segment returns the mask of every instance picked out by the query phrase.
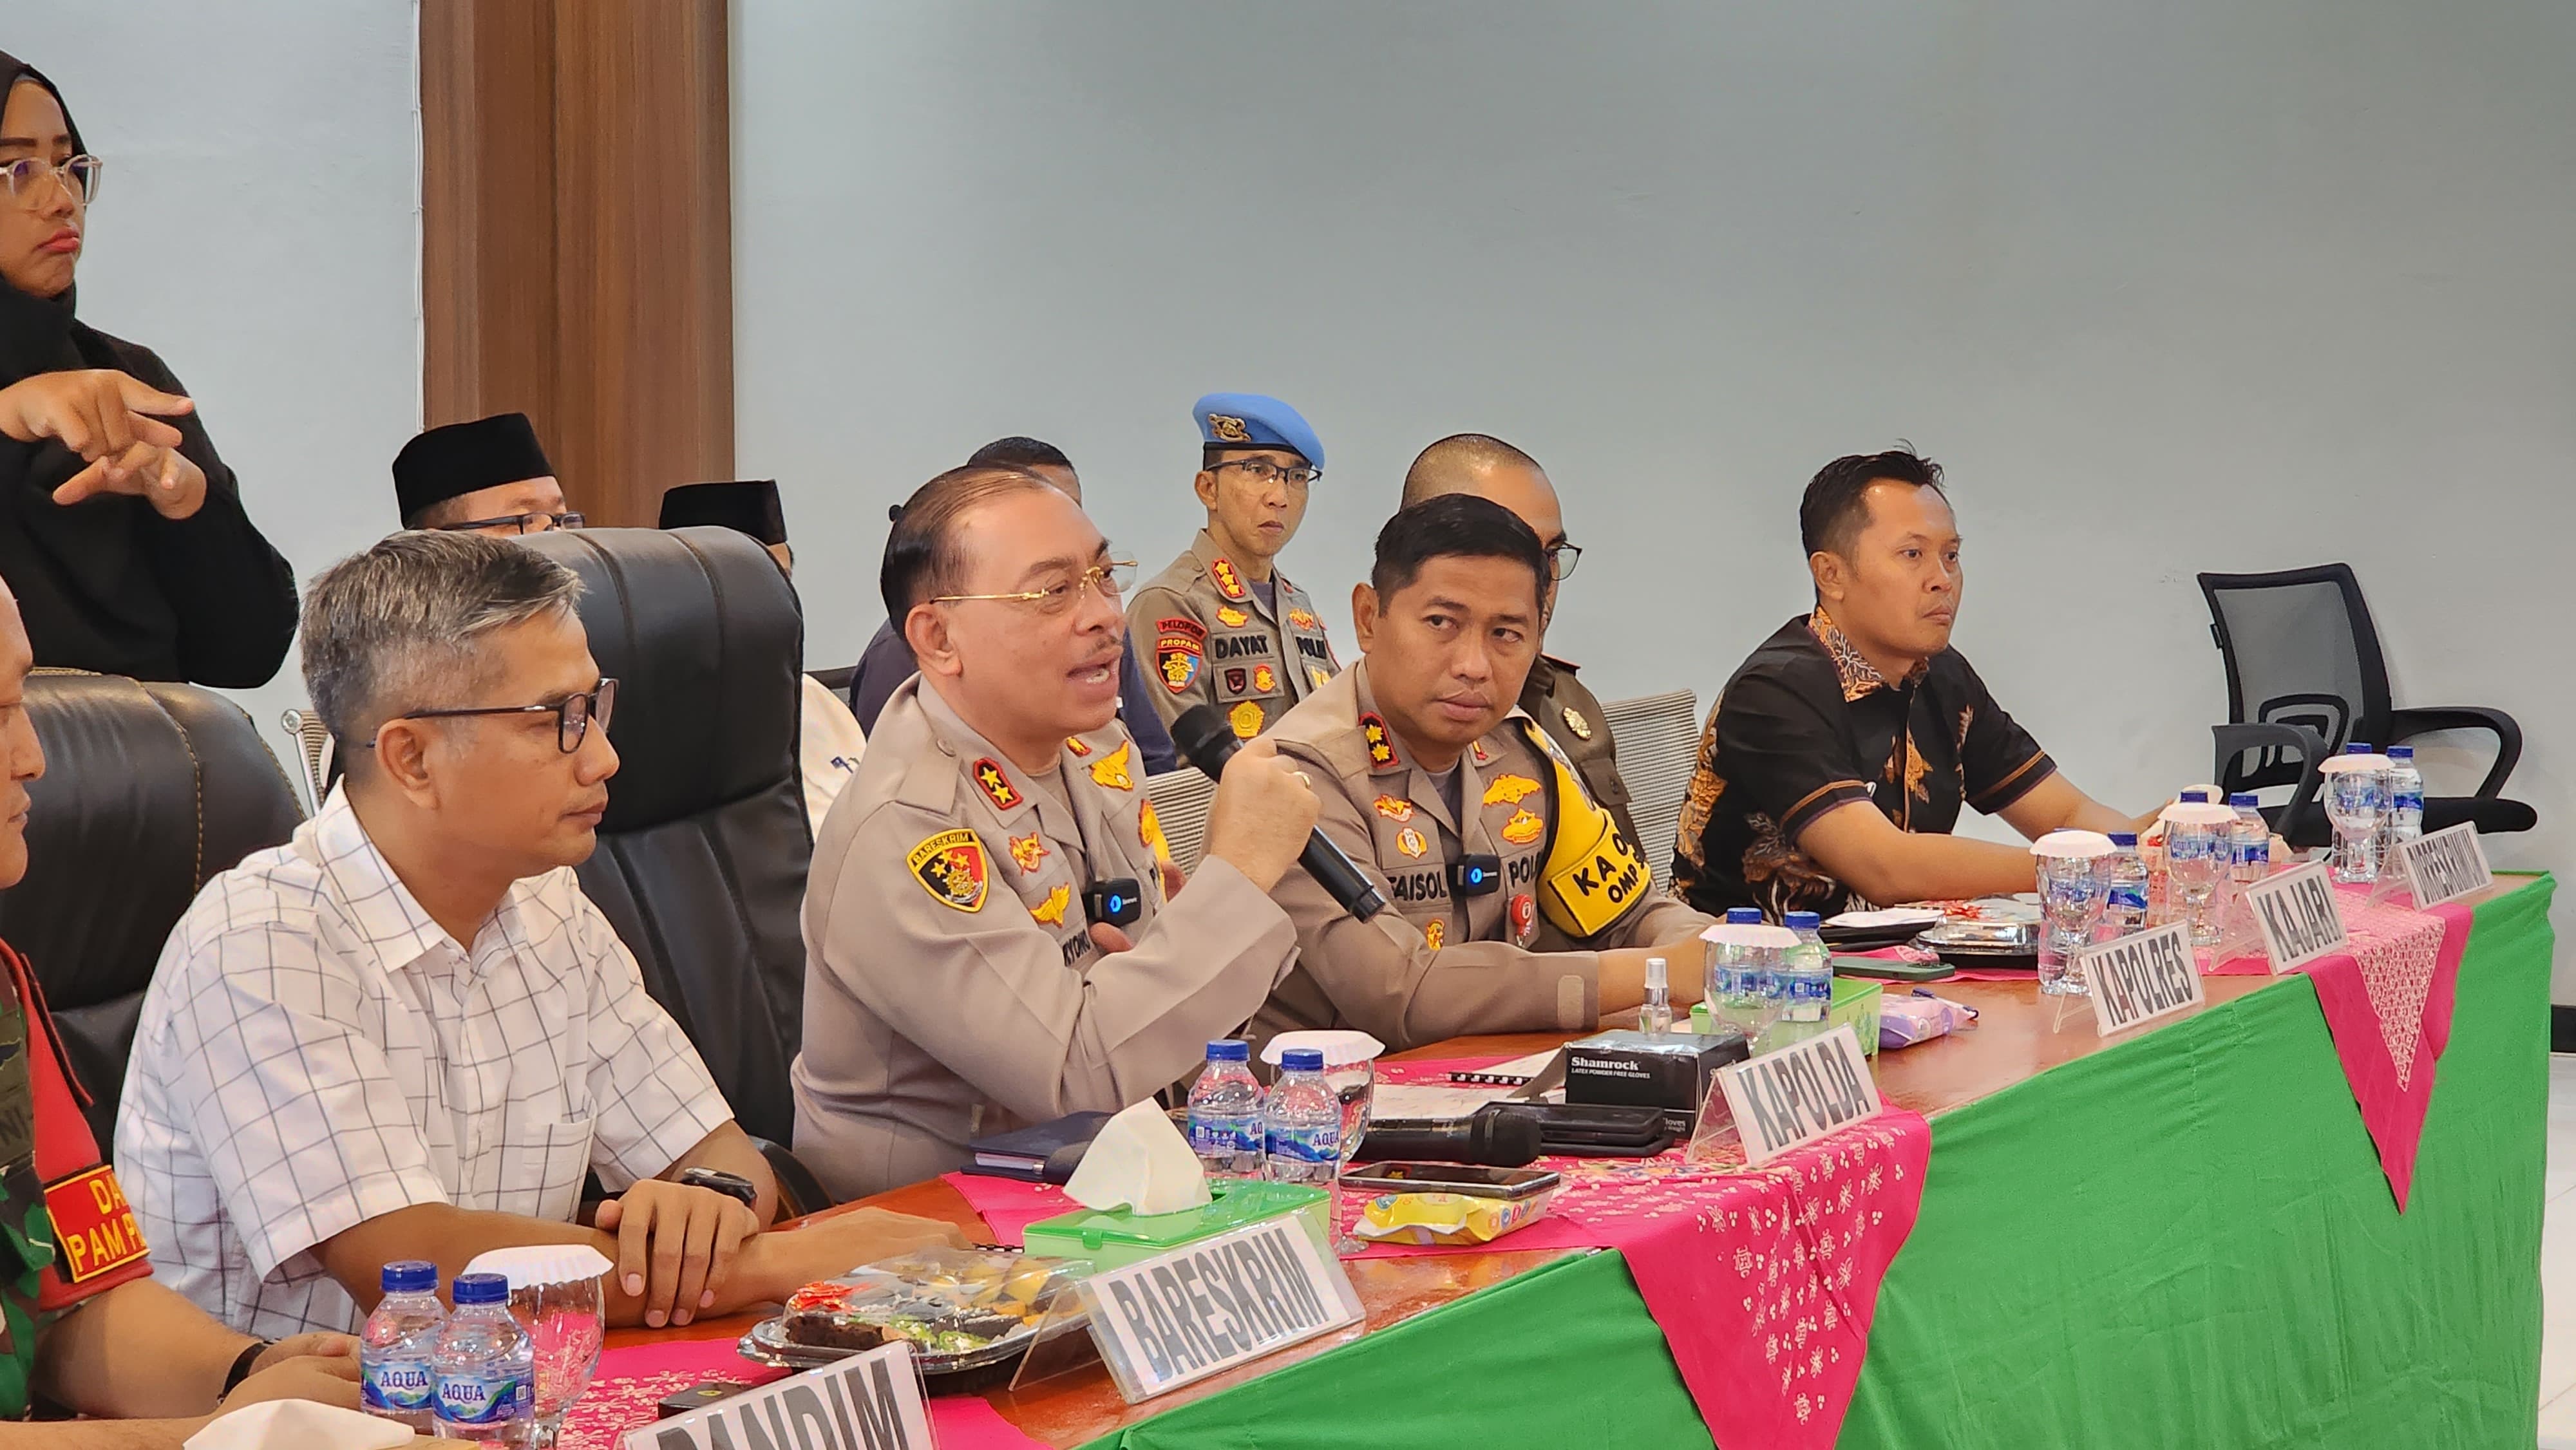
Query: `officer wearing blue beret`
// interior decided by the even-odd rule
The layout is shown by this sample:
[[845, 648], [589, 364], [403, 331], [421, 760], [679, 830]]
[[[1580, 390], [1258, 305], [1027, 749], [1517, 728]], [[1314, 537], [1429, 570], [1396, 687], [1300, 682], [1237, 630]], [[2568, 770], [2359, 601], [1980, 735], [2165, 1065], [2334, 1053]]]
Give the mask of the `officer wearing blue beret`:
[[1273, 397], [1222, 392], [1199, 398], [1194, 410], [1203, 440], [1202, 466], [1193, 483], [1208, 520], [1188, 551], [1136, 592], [1126, 613], [1135, 653], [1152, 662], [1155, 704], [1167, 722], [1195, 704], [1214, 704], [1241, 738], [1248, 739], [1338, 673], [1338, 660], [1309, 596], [1275, 570], [1274, 560], [1296, 534], [1306, 509], [1310, 483], [1323, 472], [1323, 448], [1299, 412]]

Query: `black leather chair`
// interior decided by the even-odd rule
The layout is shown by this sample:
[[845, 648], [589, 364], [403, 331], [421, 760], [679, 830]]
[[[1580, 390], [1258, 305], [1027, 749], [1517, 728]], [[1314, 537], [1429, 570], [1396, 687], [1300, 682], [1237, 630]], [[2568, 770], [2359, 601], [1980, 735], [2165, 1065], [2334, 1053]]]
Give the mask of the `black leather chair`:
[[[524, 542], [573, 569], [587, 586], [581, 612], [593, 657], [621, 686], [609, 737], [621, 756], [595, 856], [578, 871], [584, 887], [634, 953], [648, 989], [692, 1039], [746, 1131], [772, 1145], [789, 1140], [794, 1122], [788, 1068], [800, 1045], [805, 960], [800, 915], [811, 851], [798, 755], [802, 621], [796, 596], [766, 550], [743, 534], [721, 527], [676, 530], [600, 529], [529, 534]], [[781, 1149], [770, 1156], [797, 1207], [810, 1211], [820, 1190], [787, 1181], [797, 1170]]]
[[2231, 723], [2215, 727], [2219, 784], [2233, 793], [2289, 784], [2294, 790], [2287, 804], [2266, 811], [2276, 830], [2297, 848], [2326, 844], [2332, 829], [2316, 799], [2319, 761], [2355, 740], [2381, 748], [2440, 731], [2471, 730], [2486, 732], [2497, 742], [2494, 762], [2473, 797], [2426, 797], [2423, 828], [2427, 833], [2470, 821], [2482, 833], [2530, 831], [2538, 818], [2530, 805], [2500, 795], [2522, 752], [2522, 735], [2513, 716], [2486, 706], [2457, 706], [2407, 709], [2394, 707], [2381, 642], [2354, 573], [2345, 563], [2269, 573], [2198, 575], [2226, 672]]
[[22, 885], [0, 894], [0, 934], [26, 957], [53, 1010], [72, 1068], [93, 1096], [87, 1117], [102, 1148], [109, 1145], [141, 1002], [169, 933], [206, 881], [252, 852], [286, 842], [303, 818], [293, 786], [249, 719], [232, 703], [198, 686], [40, 669], [26, 683], [27, 710], [47, 756], [46, 775], [31, 785], [30, 870]]

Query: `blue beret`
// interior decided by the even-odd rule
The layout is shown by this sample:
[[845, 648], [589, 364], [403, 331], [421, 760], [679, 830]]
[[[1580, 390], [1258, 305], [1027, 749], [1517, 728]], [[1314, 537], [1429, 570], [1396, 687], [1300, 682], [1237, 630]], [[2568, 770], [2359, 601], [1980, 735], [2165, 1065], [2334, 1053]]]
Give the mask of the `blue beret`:
[[1283, 448], [1296, 453], [1318, 472], [1324, 467], [1324, 455], [1314, 431], [1295, 409], [1273, 397], [1243, 393], [1213, 393], [1200, 398], [1193, 408], [1205, 445], [1250, 448]]

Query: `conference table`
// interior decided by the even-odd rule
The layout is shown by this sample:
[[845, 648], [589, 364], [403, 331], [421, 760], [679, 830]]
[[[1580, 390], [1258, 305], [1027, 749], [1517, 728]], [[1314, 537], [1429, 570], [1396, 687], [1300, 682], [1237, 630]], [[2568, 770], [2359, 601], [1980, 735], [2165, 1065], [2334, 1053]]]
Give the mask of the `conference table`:
[[[2208, 976], [2206, 1004], [2184, 1017], [2105, 1041], [2081, 1008], [2065, 1019], [2026, 982], [1941, 982], [1936, 990], [1981, 1012], [1973, 1028], [1876, 1058], [1882, 1096], [1929, 1118], [1934, 1140], [1917, 1223], [1884, 1277], [1861, 1378], [1837, 1444], [1854, 1447], [2531, 1445], [2536, 1435], [2553, 880], [2509, 876], [2472, 902], [2474, 919], [2405, 1212], [2398, 1211], [2306, 977]], [[1425, 1446], [1708, 1445], [1709, 1434], [1618, 1251], [1513, 1249], [1349, 1261], [1367, 1322], [1138, 1406], [1127, 1406], [1099, 1366], [989, 1400], [1003, 1417], [1048, 1446]], [[991, 1233], [952, 1187], [935, 1180], [871, 1197], [865, 1204], [954, 1221], [979, 1242]], [[1420, 1059], [1516, 1056], [1567, 1041], [1566, 1033], [1460, 1038], [1398, 1056]], [[618, 1344], [741, 1335], [759, 1315], [610, 1335]]]

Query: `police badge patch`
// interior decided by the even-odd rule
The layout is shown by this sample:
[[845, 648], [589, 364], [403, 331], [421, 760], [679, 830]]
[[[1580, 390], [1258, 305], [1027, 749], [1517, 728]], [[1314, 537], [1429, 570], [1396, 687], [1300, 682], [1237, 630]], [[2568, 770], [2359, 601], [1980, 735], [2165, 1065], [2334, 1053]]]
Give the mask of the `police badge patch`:
[[977, 913], [985, 902], [989, 872], [983, 845], [974, 831], [961, 828], [942, 832], [921, 842], [907, 855], [907, 867], [933, 899], [960, 912]]

